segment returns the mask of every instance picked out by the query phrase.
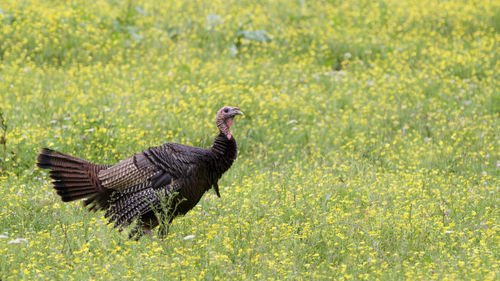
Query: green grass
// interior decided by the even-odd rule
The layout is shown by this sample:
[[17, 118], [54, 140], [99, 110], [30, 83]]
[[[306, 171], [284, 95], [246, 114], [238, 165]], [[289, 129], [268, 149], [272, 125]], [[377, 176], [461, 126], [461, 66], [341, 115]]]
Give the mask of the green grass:
[[[11, 0], [0, 2], [0, 111], [5, 122], [0, 128], [0, 242], [0, 280], [180, 279], [317, 280], [331, 279], [378, 280], [424, 279], [443, 280], [471, 279], [496, 280], [499, 276], [500, 105], [498, 46], [498, 21], [500, 6], [492, 1], [212, 1], [99, 1], [96, 5], [87, 1]], [[62, 203], [52, 189], [46, 172], [34, 167], [38, 148], [48, 147], [96, 162], [112, 164], [148, 147], [172, 141], [209, 148], [216, 134], [215, 113], [222, 105], [239, 106], [246, 115], [236, 120], [232, 129], [239, 146], [239, 157], [231, 169], [220, 179], [221, 199], [209, 192], [189, 214], [175, 220], [166, 239], [145, 237], [136, 243], [106, 224], [101, 213], [89, 213], [78, 203]], [[19, 244], [7, 243], [18, 238], [25, 238]]]

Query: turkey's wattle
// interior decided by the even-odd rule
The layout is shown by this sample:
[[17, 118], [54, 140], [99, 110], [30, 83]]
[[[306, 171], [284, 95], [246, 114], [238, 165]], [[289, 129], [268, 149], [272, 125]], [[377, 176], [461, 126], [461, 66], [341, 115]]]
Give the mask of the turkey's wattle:
[[225, 106], [217, 112], [216, 123], [219, 129], [219, 133], [211, 147], [207, 149], [173, 143], [167, 143], [161, 146], [149, 148], [114, 165], [99, 165], [43, 147], [37, 157], [38, 167], [51, 170], [48, 175], [53, 179], [54, 187], [64, 202], [85, 198], [84, 205], [95, 211], [106, 210], [105, 216], [121, 230], [133, 222], [138, 221], [128, 236], [138, 239], [145, 233], [151, 234], [151, 229], [159, 225], [165, 226], [160, 234], [168, 234], [168, 226], [176, 216], [185, 214], [197, 204], [205, 192], [214, 187], [216, 194], [220, 197], [217, 183], [222, 174], [230, 168], [237, 155], [237, 144], [230, 130], [235, 115], [243, 115], [239, 108]]

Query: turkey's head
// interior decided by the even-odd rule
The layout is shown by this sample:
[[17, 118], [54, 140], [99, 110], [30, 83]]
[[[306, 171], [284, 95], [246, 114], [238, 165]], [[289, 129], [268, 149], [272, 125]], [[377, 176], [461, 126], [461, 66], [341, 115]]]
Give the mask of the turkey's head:
[[216, 122], [217, 126], [222, 133], [226, 135], [228, 139], [231, 139], [232, 133], [231, 135], [230, 127], [232, 124], [235, 116], [238, 115], [243, 115], [243, 114], [239, 109], [238, 107], [234, 107], [224, 106], [217, 113]]

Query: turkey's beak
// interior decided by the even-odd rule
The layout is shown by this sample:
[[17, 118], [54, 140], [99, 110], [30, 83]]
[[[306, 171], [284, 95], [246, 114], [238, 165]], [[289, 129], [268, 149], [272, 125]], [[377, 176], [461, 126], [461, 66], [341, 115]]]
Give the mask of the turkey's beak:
[[231, 114], [232, 116], [239, 115], [244, 115], [242, 111], [240, 111], [238, 107], [236, 107], [232, 109], [232, 114]]

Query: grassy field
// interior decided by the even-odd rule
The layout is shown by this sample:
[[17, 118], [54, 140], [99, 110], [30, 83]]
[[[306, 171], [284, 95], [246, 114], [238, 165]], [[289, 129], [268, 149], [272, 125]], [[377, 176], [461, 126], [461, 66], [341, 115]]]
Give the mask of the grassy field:
[[[499, 195], [500, 191], [500, 86], [499, 73], [500, 5], [498, 1], [365, 0], [345, 1], [190, 1], [112, 0], [102, 1], [6, 0], [0, 1], [0, 272], [0, 280], [158, 280], [285, 280], [400, 280], [404, 279], [445, 280], [469, 279], [491, 280], [500, 279]], [[215, 113], [222, 105], [239, 106], [246, 115], [236, 120], [232, 130], [239, 145], [239, 158], [220, 181], [221, 199], [211, 190], [189, 214], [174, 221], [167, 239], [145, 237], [136, 243], [107, 225], [101, 213], [89, 213], [78, 203], [62, 204], [48, 181], [47, 173], [34, 166], [38, 148], [49, 147], [99, 163], [112, 164], [150, 146], [172, 141], [209, 148], [216, 134]]]

